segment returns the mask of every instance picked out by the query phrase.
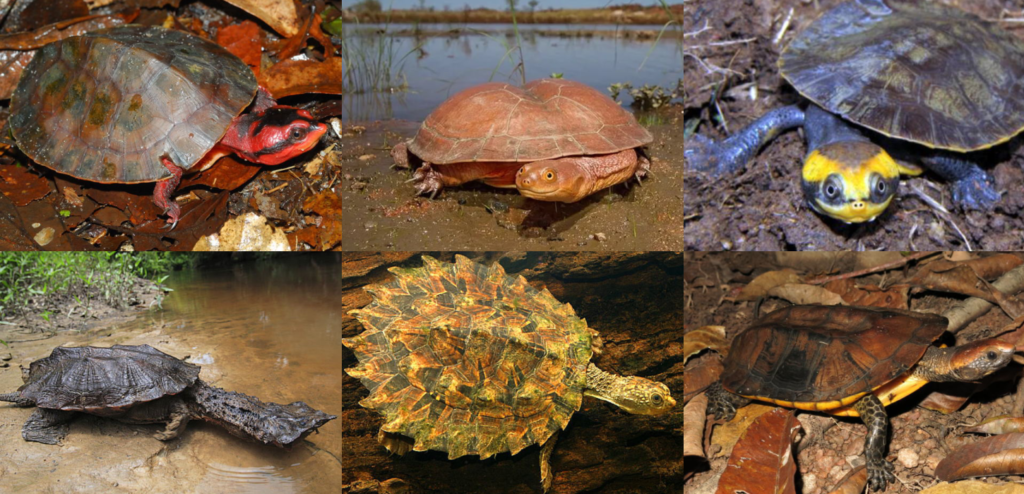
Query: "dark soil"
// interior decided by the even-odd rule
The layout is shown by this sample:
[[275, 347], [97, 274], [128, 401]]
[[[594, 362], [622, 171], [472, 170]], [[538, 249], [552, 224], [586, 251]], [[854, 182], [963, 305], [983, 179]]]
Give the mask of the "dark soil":
[[[620, 375], [638, 375], [667, 384], [674, 398], [682, 395], [682, 329], [678, 323], [683, 275], [680, 255], [668, 253], [558, 253], [494, 254], [475, 253], [467, 256], [480, 263], [500, 262], [508, 274], [521, 275], [537, 288], [546, 287], [560, 301], [570, 303], [580, 317], [585, 317], [589, 326], [598, 330], [604, 342], [604, 351], [594, 363]], [[682, 405], [661, 416], [633, 416], [605, 402], [587, 398], [559, 437], [551, 461], [554, 477], [551, 493], [677, 493], [682, 491]], [[514, 456], [504, 452], [486, 460], [471, 455], [448, 461], [446, 452], [410, 452], [403, 456], [391, 455], [377, 442], [377, 433], [383, 423], [381, 416], [358, 405], [369, 393], [359, 380], [345, 374], [343, 381], [343, 492], [351, 494], [385, 492], [387, 487], [406, 486], [413, 493], [540, 493], [539, 446], [530, 446]], [[413, 253], [343, 253], [342, 335], [351, 338], [365, 331], [362, 325], [347, 312], [367, 305], [372, 298], [362, 287], [389, 279], [388, 266], [420, 266], [422, 261]], [[353, 351], [343, 348], [343, 369], [357, 365]], [[434, 254], [440, 261], [451, 262], [455, 254]]]
[[[970, 249], [998, 250], [1024, 248], [1024, 220], [1019, 213], [1024, 203], [1020, 185], [1024, 179], [1024, 153], [1020, 137], [978, 157], [981, 166], [992, 174], [1003, 197], [991, 210], [965, 212], [952, 204], [950, 186], [934, 173], [903, 180], [897, 196], [884, 214], [868, 225], [850, 226], [818, 216], [806, 204], [800, 190], [799, 171], [806, 149], [800, 132], [787, 132], [764, 147], [756, 158], [739, 174], [715, 177], [687, 170], [684, 177], [686, 248], [698, 250], [825, 250], [870, 249], [895, 250]], [[775, 64], [781, 49], [801, 30], [840, 0], [801, 1], [797, 0], [698, 0], [688, 3], [684, 18], [685, 69], [684, 98], [687, 137], [694, 131], [718, 139], [733, 133], [770, 109], [802, 101], [800, 97], [779, 75]], [[991, 0], [977, 1], [955, 0], [946, 2], [990, 21], [1021, 11], [1018, 2]], [[948, 214], [931, 207], [919, 197], [925, 193], [950, 210]], [[778, 46], [772, 43], [792, 8], [794, 14]], [[1000, 22], [1002, 27], [1024, 38], [1020, 23]], [[719, 122], [724, 118], [728, 132]]]

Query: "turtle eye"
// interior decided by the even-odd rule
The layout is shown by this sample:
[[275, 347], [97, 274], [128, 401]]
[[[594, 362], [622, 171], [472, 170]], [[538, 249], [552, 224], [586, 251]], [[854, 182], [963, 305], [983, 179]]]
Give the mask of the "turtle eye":
[[838, 192], [838, 188], [834, 185], [830, 183], [831, 184], [827, 184], [825, 188], [825, 192], [826, 196], [832, 198], [836, 197], [836, 196]]
[[545, 175], [545, 178], [550, 181], [554, 179], [554, 174], [553, 172], [549, 170]]
[[883, 180], [878, 180], [876, 184], [876, 189], [878, 193], [883, 194], [885, 193], [887, 188], [886, 186], [886, 182]]
[[290, 134], [291, 139], [298, 141], [304, 139], [307, 133], [307, 129], [300, 127], [295, 127], [291, 129]]
[[654, 394], [652, 397], [652, 401], [654, 405], [661, 405], [663, 401], [663, 398], [658, 394]]
[[998, 356], [996, 352], [991, 350], [989, 352], [988, 350], [987, 356], [989, 360], [996, 360]]

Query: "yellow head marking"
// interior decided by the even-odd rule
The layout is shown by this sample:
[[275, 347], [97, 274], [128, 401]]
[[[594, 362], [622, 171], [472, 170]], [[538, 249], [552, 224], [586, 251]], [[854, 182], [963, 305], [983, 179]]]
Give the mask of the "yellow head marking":
[[899, 165], [880, 147], [869, 142], [853, 141], [828, 144], [811, 152], [805, 160], [802, 175], [804, 191], [809, 203], [816, 211], [848, 223], [871, 221], [885, 210], [894, 195], [901, 172], [909, 174], [920, 173], [910, 168]]

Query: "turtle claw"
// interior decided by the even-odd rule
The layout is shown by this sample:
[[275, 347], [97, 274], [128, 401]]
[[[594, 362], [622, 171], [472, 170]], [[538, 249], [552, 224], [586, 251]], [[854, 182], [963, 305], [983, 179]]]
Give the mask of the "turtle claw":
[[894, 467], [892, 463], [882, 460], [880, 464], [873, 464], [869, 463], [866, 467], [868, 472], [868, 478], [867, 485], [870, 490], [875, 491], [884, 491], [889, 483], [894, 483], [896, 480], [894, 473]]
[[952, 193], [954, 202], [966, 209], [985, 210], [1000, 200], [1001, 194], [996, 190], [993, 177], [985, 171], [977, 169], [969, 175], [958, 180], [952, 184]]
[[425, 163], [415, 171], [411, 180], [416, 183], [415, 188], [418, 195], [423, 195], [430, 192], [430, 199], [434, 199], [437, 194], [443, 187], [442, 175], [431, 167], [429, 164]]

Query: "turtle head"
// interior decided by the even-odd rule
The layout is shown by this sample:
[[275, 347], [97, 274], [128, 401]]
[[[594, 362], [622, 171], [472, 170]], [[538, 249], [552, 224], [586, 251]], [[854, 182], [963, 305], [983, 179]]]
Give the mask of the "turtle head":
[[951, 377], [957, 381], [976, 381], [1006, 366], [1011, 360], [1014, 353], [1014, 345], [993, 338], [974, 342], [948, 349], [950, 353], [949, 364]]
[[308, 151], [316, 145], [327, 130], [327, 125], [317, 122], [308, 110], [278, 105], [239, 116], [235, 118], [220, 144], [248, 161], [266, 165], [277, 165]]
[[580, 157], [573, 157], [531, 162], [524, 165], [516, 172], [516, 186], [522, 195], [537, 200], [545, 201], [574, 202], [586, 196], [590, 189], [586, 187], [587, 175], [579, 163]]
[[675, 406], [676, 402], [672, 397], [667, 386], [662, 383], [635, 376], [618, 376], [605, 372], [590, 363], [587, 373], [587, 386], [584, 392], [586, 396], [591, 396], [614, 404], [632, 414], [649, 415], [659, 415], [667, 412]]
[[923, 171], [897, 163], [882, 147], [867, 141], [841, 141], [823, 145], [808, 154], [802, 170], [802, 187], [808, 205], [817, 212], [847, 223], [858, 223], [872, 221], [886, 209], [896, 193], [901, 173], [907, 175], [919, 175]]

